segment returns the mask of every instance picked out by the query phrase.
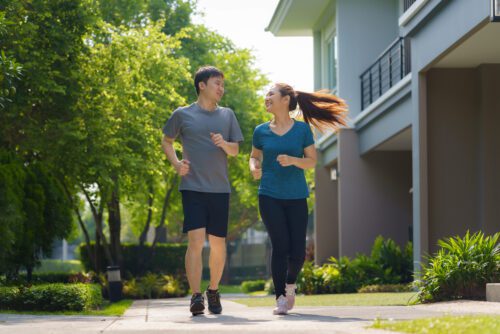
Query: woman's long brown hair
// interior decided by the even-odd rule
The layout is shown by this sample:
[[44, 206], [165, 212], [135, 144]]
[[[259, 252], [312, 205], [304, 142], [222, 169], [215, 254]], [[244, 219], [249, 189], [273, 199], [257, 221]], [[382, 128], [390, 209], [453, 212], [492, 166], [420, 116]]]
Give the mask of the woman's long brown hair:
[[348, 107], [344, 100], [334, 95], [322, 91], [310, 93], [299, 91], [295, 91], [290, 85], [282, 83], [275, 84], [282, 96], [290, 96], [289, 111], [295, 110], [299, 106], [302, 115], [305, 122], [317, 128], [318, 130], [323, 131], [327, 128], [336, 129], [347, 125], [347, 117]]

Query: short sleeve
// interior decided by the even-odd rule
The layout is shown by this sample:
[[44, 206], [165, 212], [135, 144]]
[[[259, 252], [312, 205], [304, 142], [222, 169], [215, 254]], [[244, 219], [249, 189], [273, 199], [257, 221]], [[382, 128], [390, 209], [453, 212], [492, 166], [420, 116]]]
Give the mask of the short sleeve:
[[176, 138], [178, 135], [180, 131], [181, 119], [180, 110], [175, 110], [167, 121], [162, 130], [164, 135], [171, 138]]
[[231, 109], [229, 109], [230, 113], [230, 124], [229, 139], [228, 137], [229, 142], [241, 142], [244, 140], [242, 132], [237, 119], [234, 113]]
[[313, 134], [311, 128], [308, 124], [305, 124], [305, 132], [304, 139], [303, 148], [309, 147], [309, 146], [314, 144], [315, 141], [314, 140]]
[[262, 142], [262, 137], [260, 134], [259, 127], [255, 128], [253, 135], [252, 145], [256, 148], [260, 150], [262, 150], [263, 147]]

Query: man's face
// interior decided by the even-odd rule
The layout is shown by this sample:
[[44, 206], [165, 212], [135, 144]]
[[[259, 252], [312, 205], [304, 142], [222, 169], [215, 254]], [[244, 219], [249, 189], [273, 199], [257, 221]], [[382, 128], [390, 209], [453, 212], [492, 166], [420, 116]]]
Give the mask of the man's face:
[[200, 95], [202, 94], [206, 97], [217, 102], [219, 102], [222, 98], [224, 94], [224, 79], [221, 77], [210, 77], [207, 82], [206, 85], [204, 82], [200, 82], [199, 87], [200, 85]]

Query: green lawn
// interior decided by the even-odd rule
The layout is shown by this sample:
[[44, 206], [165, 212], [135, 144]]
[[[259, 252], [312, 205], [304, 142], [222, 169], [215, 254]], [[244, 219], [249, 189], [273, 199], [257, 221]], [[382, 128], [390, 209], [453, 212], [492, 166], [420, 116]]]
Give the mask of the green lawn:
[[[240, 285], [219, 285], [219, 292], [222, 293], [243, 293]], [[201, 290], [204, 291], [208, 287], [209, 283], [209, 281], [205, 280], [201, 282]]]
[[[414, 292], [405, 292], [401, 293], [366, 293], [336, 294], [310, 295], [305, 296], [298, 294], [296, 301], [296, 305], [301, 306], [386, 306], [407, 305], [415, 299], [416, 293]], [[255, 307], [274, 306], [275, 302], [275, 296], [267, 296], [269, 297], [253, 298], [248, 298], [234, 299], [234, 301], [248, 306]]]
[[4, 310], [0, 310], [0, 313], [19, 314], [44, 315], [80, 315], [103, 316], [120, 316], [130, 307], [134, 300], [126, 300], [122, 300], [118, 302], [114, 303], [105, 303], [100, 310], [80, 311], [82, 312], [70, 311], [59, 311], [55, 312], [37, 311], [22, 311]]
[[500, 316], [447, 316], [445, 317], [420, 319], [408, 321], [377, 321], [370, 327], [372, 328], [418, 334], [490, 334], [500, 334]]
[[35, 268], [34, 273], [60, 272], [79, 272], [83, 270], [83, 267], [80, 260], [65, 260], [65, 261], [53, 259], [45, 259], [41, 261], [40, 267]]

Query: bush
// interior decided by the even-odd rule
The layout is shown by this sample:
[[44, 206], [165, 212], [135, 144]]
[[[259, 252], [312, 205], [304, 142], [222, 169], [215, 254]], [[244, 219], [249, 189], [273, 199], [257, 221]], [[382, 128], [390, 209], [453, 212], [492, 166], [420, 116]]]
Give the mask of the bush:
[[63, 284], [58, 283], [54, 284], [50, 284], [34, 285], [30, 287], [0, 287], [0, 304], [3, 310], [11, 310], [22, 311], [26, 310], [33, 311], [82, 311], [96, 308], [101, 305], [103, 301], [100, 286], [95, 284]]
[[[160, 274], [178, 275], [184, 272], [184, 262], [178, 260], [184, 258], [187, 248], [187, 244], [157, 244], [154, 251], [150, 245], [146, 245], [142, 247], [136, 244], [122, 244], [123, 265], [122, 272], [126, 277], [133, 277], [144, 276], [149, 272]], [[82, 264], [87, 272], [93, 270], [88, 255], [86, 243], [82, 243], [79, 250]], [[104, 270], [108, 265], [103, 255], [98, 266]], [[95, 243], [91, 243], [91, 252], [95, 253]], [[102, 247], [101, 254], [104, 254]]]
[[266, 281], [264, 280], [256, 280], [254, 281], [245, 281], [241, 283], [241, 288], [244, 293], [248, 293], [258, 291], [263, 291], [265, 287]]
[[416, 284], [421, 288], [418, 297], [420, 302], [430, 302], [454, 299], [485, 299], [485, 283], [500, 282], [500, 233], [490, 236], [485, 236], [481, 231], [471, 235], [468, 230], [463, 239], [458, 236], [437, 241], [440, 248], [436, 254], [428, 259], [428, 265], [424, 266], [422, 280]]
[[412, 243], [408, 242], [403, 250], [391, 239], [384, 240], [382, 236], [378, 236], [375, 241], [372, 250], [371, 257], [376, 264], [382, 267], [384, 271], [384, 280], [388, 283], [395, 283], [399, 282], [406, 283], [413, 281], [413, 256]]
[[307, 294], [342, 293], [348, 293], [355, 292], [365, 285], [406, 283], [411, 281], [412, 247], [411, 243], [408, 243], [403, 252], [395, 242], [390, 239], [385, 240], [381, 237], [377, 237], [372, 248], [371, 257], [360, 253], [352, 260], [346, 257], [338, 259], [331, 257], [328, 262], [320, 266], [315, 266], [311, 261], [306, 261], [297, 280], [298, 291]]
[[134, 278], [123, 283], [123, 294], [124, 298], [137, 299], [142, 299], [182, 297], [186, 295], [188, 288], [187, 283], [185, 280], [177, 278], [171, 275], [160, 275], [152, 273], [148, 273], [148, 274], [138, 279]]
[[385, 284], [381, 285], [368, 285], [364, 286], [357, 291], [360, 293], [371, 293], [392, 292], [411, 292], [412, 288], [411, 284]]
[[28, 282], [26, 276], [19, 276], [13, 280], [5, 280], [0, 284], [11, 286], [33, 284], [60, 283], [97, 283], [98, 281], [93, 273], [78, 273], [56, 272], [49, 272], [45, 273], [33, 273], [31, 281]]
[[275, 294], [274, 284], [272, 279], [268, 279], [265, 284], [264, 291], [266, 291], [267, 294], [271, 295]]

